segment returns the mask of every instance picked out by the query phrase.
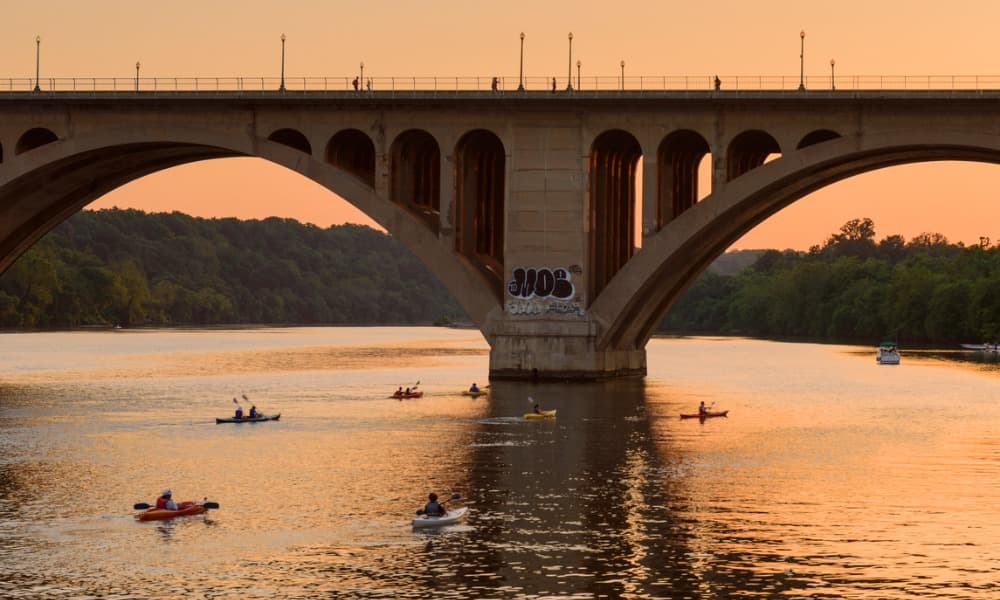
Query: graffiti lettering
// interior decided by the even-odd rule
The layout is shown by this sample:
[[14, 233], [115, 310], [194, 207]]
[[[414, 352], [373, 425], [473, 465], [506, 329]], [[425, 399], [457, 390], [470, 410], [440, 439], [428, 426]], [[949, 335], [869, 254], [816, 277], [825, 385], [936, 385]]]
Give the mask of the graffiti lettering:
[[571, 281], [571, 275], [567, 269], [531, 268], [517, 267], [512, 270], [512, 278], [507, 285], [507, 293], [513, 297], [527, 300], [534, 297], [543, 298], [550, 297], [565, 300], [572, 298], [575, 293], [575, 289]]
[[519, 316], [536, 316], [548, 313], [564, 315], [571, 315], [581, 317], [585, 316], [585, 312], [583, 308], [579, 303], [575, 302], [543, 301], [508, 301], [506, 304], [506, 310], [509, 314]]

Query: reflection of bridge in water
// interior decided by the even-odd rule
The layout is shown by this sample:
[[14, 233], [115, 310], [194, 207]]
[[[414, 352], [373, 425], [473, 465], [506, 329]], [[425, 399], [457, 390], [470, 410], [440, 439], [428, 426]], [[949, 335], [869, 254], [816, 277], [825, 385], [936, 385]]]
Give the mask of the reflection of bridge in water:
[[[52, 79], [53, 92], [0, 92], [0, 271], [5, 269], [45, 233], [101, 195], [141, 176], [181, 164], [220, 157], [255, 156], [283, 165], [325, 186], [370, 216], [419, 257], [453, 294], [491, 345], [491, 377], [609, 377], [645, 374], [645, 344], [671, 303], [710, 262], [747, 231], [810, 192], [860, 173], [900, 164], [934, 160], [999, 161], [1000, 91], [975, 89], [788, 91], [602, 91], [499, 93], [468, 91], [331, 91], [161, 90], [119, 91], [69, 91]], [[706, 155], [710, 159], [711, 190], [699, 190], [698, 170]]]

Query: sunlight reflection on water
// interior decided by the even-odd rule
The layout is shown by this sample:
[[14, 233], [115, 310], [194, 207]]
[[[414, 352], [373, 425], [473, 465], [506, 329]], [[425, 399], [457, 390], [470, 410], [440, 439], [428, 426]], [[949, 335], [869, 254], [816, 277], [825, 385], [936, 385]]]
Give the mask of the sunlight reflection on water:
[[[656, 339], [649, 346], [650, 375], [644, 380], [585, 385], [494, 382], [487, 398], [460, 396], [471, 381], [485, 381], [487, 345], [475, 332], [425, 328], [315, 329], [5, 335], [0, 352], [0, 595], [25, 598], [94, 596], [251, 598], [380, 597], [748, 597], [752, 596], [993, 598], [1000, 595], [995, 540], [1000, 532], [1000, 489], [993, 480], [1000, 460], [996, 372], [912, 354], [898, 367], [876, 367], [872, 353], [846, 347], [739, 340]], [[182, 499], [208, 496], [222, 506], [202, 516], [145, 524], [132, 519], [131, 504], [151, 501], [167, 485]], [[460, 492], [471, 511], [463, 523], [438, 530], [413, 532], [408, 521], [429, 491]], [[282, 413], [280, 421], [215, 425], [243, 393], [265, 413]], [[729, 417], [701, 422], [676, 418], [702, 401], [731, 410]], [[560, 412], [555, 420], [524, 421], [529, 396]], [[393, 389], [418, 382], [424, 398], [401, 401], [387, 397]]]

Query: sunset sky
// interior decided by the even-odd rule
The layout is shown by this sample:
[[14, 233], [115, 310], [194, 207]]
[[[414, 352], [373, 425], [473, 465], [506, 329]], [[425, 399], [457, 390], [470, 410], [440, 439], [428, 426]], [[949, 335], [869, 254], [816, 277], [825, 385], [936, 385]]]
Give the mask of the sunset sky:
[[[5, 2], [0, 21], [0, 78], [34, 78], [36, 34], [41, 36], [41, 77], [134, 77], [137, 60], [143, 77], [277, 77], [280, 73], [280, 34], [286, 34], [286, 77], [353, 77], [364, 60], [366, 76], [499, 76], [517, 80], [520, 31], [525, 33], [525, 76], [565, 78], [568, 32], [573, 31], [573, 60], [582, 60], [583, 76], [616, 76], [622, 59], [629, 75], [799, 76], [799, 30], [805, 30], [805, 73], [812, 85], [828, 85], [831, 58], [836, 60], [836, 75], [979, 75], [1000, 78], [1000, 2], [955, 0], [951, 2], [844, 0], [834, 3], [790, 1], [634, 2], [625, 5], [590, 1], [389, 1], [361, 3], [317, 1], [210, 0], [151, 3], [98, 0], [92, 2], [40, 0], [36, 2]], [[898, 232], [908, 238], [925, 231], [941, 232], [954, 242], [976, 243], [983, 234], [1000, 243], [1000, 166], [978, 164], [927, 163], [889, 169], [852, 178], [814, 193], [762, 225], [735, 244], [739, 248], [805, 248], [821, 242], [850, 218], [872, 217], [880, 237]], [[91, 207], [133, 207], [148, 211], [181, 211], [201, 216], [290, 217], [324, 226], [345, 221], [372, 223], [344, 201], [303, 177], [257, 159], [227, 159], [174, 168], [133, 182], [96, 201]]]

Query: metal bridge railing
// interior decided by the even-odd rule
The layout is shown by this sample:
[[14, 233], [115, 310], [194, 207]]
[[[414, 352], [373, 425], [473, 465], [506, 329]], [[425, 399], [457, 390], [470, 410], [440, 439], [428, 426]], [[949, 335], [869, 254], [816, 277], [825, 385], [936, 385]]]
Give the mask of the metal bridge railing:
[[[440, 77], [436, 76], [372, 77], [362, 80], [353, 76], [339, 77], [288, 77], [284, 79], [273, 77], [61, 77], [40, 78], [37, 82], [34, 78], [0, 78], [0, 92], [164, 92], [278, 92], [284, 82], [284, 90], [289, 92], [442, 91], [492, 91], [493, 76]], [[1000, 75], [877, 75], [809, 76], [802, 81], [798, 76], [735, 75], [719, 76], [719, 89], [725, 91], [797, 91], [802, 82], [809, 91], [911, 90], [1000, 90]], [[570, 84], [575, 91], [709, 91], [716, 88], [715, 75], [659, 75], [574, 77]], [[532, 92], [553, 91], [553, 77], [530, 76], [523, 79], [525, 89]], [[519, 77], [497, 77], [497, 91], [510, 93], [518, 89]], [[567, 77], [555, 77], [555, 92], [567, 92]]]

